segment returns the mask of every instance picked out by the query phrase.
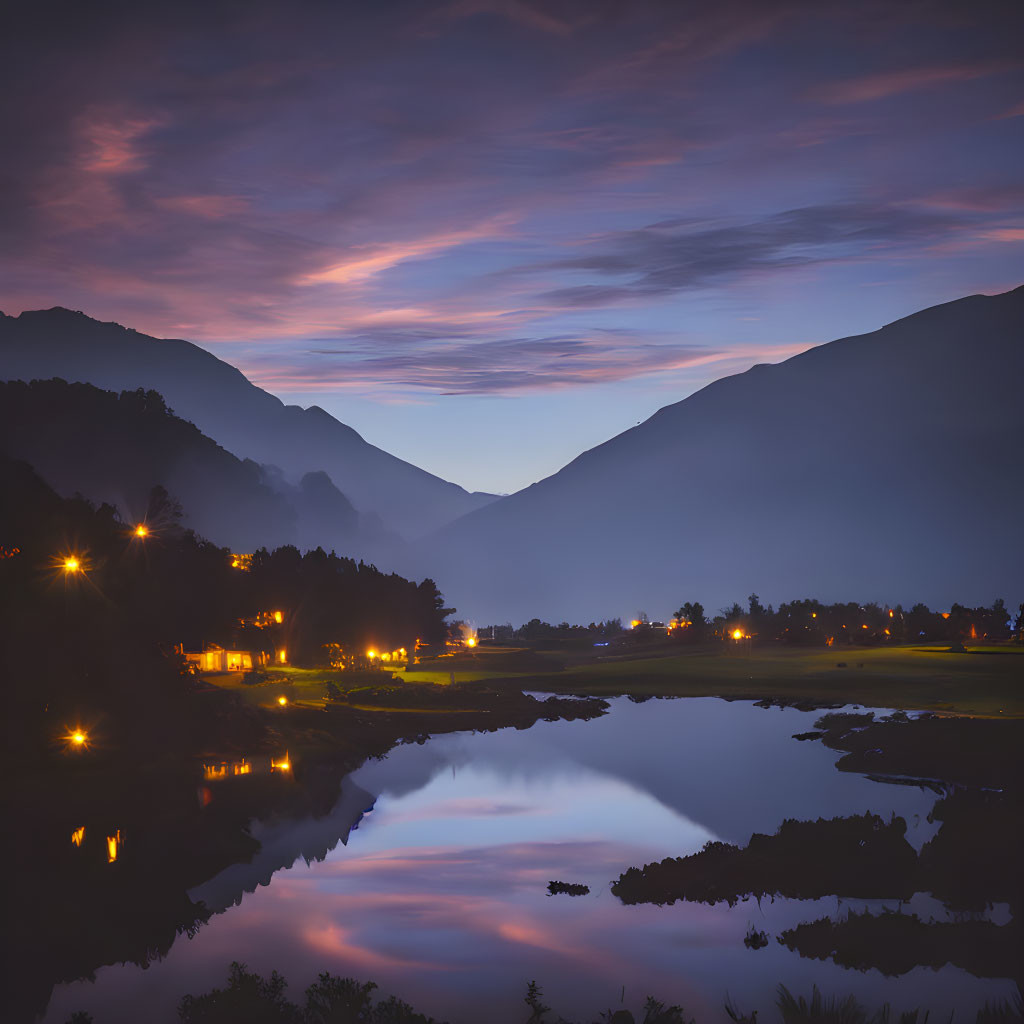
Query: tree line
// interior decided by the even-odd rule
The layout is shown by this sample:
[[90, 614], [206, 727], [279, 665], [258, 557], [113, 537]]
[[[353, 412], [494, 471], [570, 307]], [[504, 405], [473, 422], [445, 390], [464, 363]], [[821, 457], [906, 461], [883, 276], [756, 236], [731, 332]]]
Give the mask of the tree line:
[[247, 572], [232, 566], [232, 553], [180, 526], [181, 508], [162, 487], [153, 488], [143, 520], [126, 523], [111, 504], [96, 506], [81, 497], [61, 498], [26, 463], [0, 457], [0, 666], [12, 738], [19, 743], [27, 723], [66, 718], [70, 722], [100, 708], [123, 723], [150, 721], [166, 731], [189, 710], [181, 647], [269, 643], [269, 633], [251, 625], [267, 612], [280, 611], [277, 642], [287, 646], [289, 663], [314, 664], [326, 661], [325, 644], [414, 648], [416, 640], [444, 641], [448, 610], [433, 580], [418, 583], [318, 548], [302, 554], [294, 546], [252, 553]]
[[745, 607], [735, 603], [710, 619], [699, 602], [685, 602], [675, 614], [672, 632], [680, 641], [706, 640], [711, 637], [730, 639], [737, 630], [742, 636], [789, 643], [813, 645], [871, 642], [962, 642], [968, 640], [1007, 640], [1015, 633], [1019, 638], [1024, 620], [1024, 603], [1020, 607], [1011, 629], [1011, 617], [1003, 599], [996, 599], [990, 607], [972, 607], [954, 603], [947, 612], [933, 610], [921, 602], [906, 610], [902, 605], [860, 604], [855, 602], [827, 604], [814, 599], [804, 599], [781, 603], [777, 609], [762, 604], [757, 594], [751, 594]]

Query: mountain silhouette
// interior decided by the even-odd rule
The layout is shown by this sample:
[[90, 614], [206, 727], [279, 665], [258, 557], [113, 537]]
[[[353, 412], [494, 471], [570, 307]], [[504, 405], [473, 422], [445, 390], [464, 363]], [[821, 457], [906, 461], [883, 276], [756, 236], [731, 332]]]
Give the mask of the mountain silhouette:
[[241, 551], [292, 543], [344, 550], [357, 539], [359, 515], [324, 473], [306, 475], [293, 487], [251, 460], [240, 460], [200, 432], [197, 427], [173, 415], [158, 392], [140, 390], [115, 394], [90, 385], [57, 380], [0, 382], [0, 452], [27, 461], [58, 491], [67, 496], [79, 493], [93, 501], [112, 503], [129, 523], [146, 518], [152, 489], [159, 484], [184, 506], [182, 524], [217, 543]]
[[692, 599], [713, 610], [756, 591], [765, 603], [812, 595], [824, 600], [921, 601], [944, 608], [955, 600], [987, 604], [1000, 594], [1017, 599], [1024, 575], [1020, 525], [1024, 520], [1024, 287], [996, 296], [977, 295], [929, 308], [868, 334], [824, 344], [777, 365], [761, 365], [714, 383], [582, 455], [549, 478], [449, 524], [420, 545], [421, 569], [442, 578], [446, 596], [477, 622], [525, 621], [532, 617], [584, 621], [646, 610], [659, 619]]
[[113, 391], [148, 389], [158, 391], [178, 416], [191, 422], [234, 455], [279, 467], [293, 486], [308, 472], [324, 472], [366, 520], [363, 525], [372, 533], [396, 532], [406, 538], [416, 538], [494, 499], [491, 495], [469, 492], [401, 460], [366, 442], [357, 432], [315, 406], [308, 409], [287, 405], [249, 382], [239, 370], [188, 341], [159, 339], [59, 307], [11, 316], [0, 314], [0, 379], [46, 379], [54, 377], [85, 382]]

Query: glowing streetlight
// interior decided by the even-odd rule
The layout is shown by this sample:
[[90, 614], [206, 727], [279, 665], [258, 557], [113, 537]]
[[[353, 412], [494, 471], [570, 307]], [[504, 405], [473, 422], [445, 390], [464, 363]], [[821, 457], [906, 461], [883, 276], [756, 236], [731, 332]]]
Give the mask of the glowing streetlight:
[[149, 528], [143, 523], [138, 523], [134, 529], [133, 533], [136, 538], [145, 539], [149, 534]]
[[283, 613], [279, 610], [273, 612], [273, 616], [275, 623], [280, 624], [283, 620]]
[[277, 701], [280, 706], [285, 706], [289, 703], [287, 697], [282, 695], [278, 697]]
[[67, 732], [63, 738], [67, 748], [73, 751], [79, 751], [86, 750], [89, 745], [89, 737], [87, 732], [80, 727], [75, 727]]
[[373, 649], [369, 649], [367, 652], [367, 658], [371, 661], [377, 657], [377, 652]]
[[474, 637], [469, 637], [466, 642], [467, 646], [471, 648], [475, 647], [477, 644], [477, 639]]
[[69, 556], [64, 559], [62, 567], [64, 572], [67, 574], [75, 574], [82, 571], [81, 562], [76, 556]]
[[743, 639], [743, 634], [741, 629], [737, 628], [732, 633], [732, 638], [737, 641]]

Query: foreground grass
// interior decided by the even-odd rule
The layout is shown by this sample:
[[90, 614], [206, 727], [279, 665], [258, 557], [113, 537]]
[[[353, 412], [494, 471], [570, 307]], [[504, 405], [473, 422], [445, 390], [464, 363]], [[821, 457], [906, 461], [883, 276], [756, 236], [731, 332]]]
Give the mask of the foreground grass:
[[[323, 974], [306, 990], [304, 1004], [294, 1004], [286, 998], [287, 981], [275, 971], [267, 979], [236, 962], [231, 965], [227, 987], [199, 995], [185, 995], [179, 1006], [179, 1019], [185, 1024], [371, 1024], [440, 1024], [397, 998], [375, 1001], [376, 984]], [[853, 997], [825, 997], [814, 987], [810, 1000], [794, 995], [780, 984], [775, 1005], [781, 1024], [925, 1024], [929, 1015], [915, 1009], [893, 1016], [888, 1005], [872, 1012]], [[649, 996], [636, 1016], [626, 1008], [601, 1013], [596, 1024], [697, 1024], [681, 1006], [668, 1006]], [[524, 1024], [556, 1024], [551, 1008], [542, 1003], [543, 992], [535, 982], [528, 983]], [[1024, 1004], [1018, 996], [1014, 1004], [988, 1005], [977, 1014], [977, 1024], [1021, 1021]], [[757, 1024], [757, 1011], [747, 1016], [726, 1001], [725, 1014], [737, 1024]], [[68, 1024], [90, 1024], [92, 1018], [87, 1014], [74, 1014]], [[557, 1024], [571, 1024], [559, 1015]]]

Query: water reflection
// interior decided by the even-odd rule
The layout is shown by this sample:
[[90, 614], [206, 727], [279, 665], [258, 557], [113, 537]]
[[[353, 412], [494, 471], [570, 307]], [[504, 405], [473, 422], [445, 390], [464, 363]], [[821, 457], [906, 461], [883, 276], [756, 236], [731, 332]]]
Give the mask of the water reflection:
[[[903, 904], [896, 900], [752, 899], [729, 905], [625, 906], [611, 895], [608, 883], [630, 866], [695, 852], [711, 839], [746, 844], [752, 832], [774, 833], [783, 819], [895, 813], [908, 822], [907, 841], [918, 852], [942, 822], [928, 820], [936, 794], [913, 787], [886, 785], [834, 770], [835, 752], [790, 737], [809, 728], [815, 716], [711, 700], [616, 704], [611, 715], [593, 722], [541, 723], [527, 731], [451, 735], [397, 748], [385, 760], [369, 763], [332, 790], [331, 803], [304, 815], [260, 810], [251, 828], [252, 851], [188, 890], [188, 901], [218, 912], [189, 942], [179, 938], [159, 965], [102, 968], [94, 982], [65, 985], [56, 990], [45, 1020], [57, 1024], [82, 1007], [110, 1024], [137, 1020], [137, 1006], [153, 1007], [149, 1020], [172, 1022], [180, 995], [221, 985], [227, 962], [238, 958], [263, 974], [278, 968], [298, 993], [322, 970], [369, 979], [438, 1018], [521, 1022], [525, 981], [539, 979], [548, 1002], [567, 1015], [583, 1016], [618, 1004], [623, 984], [634, 1006], [648, 993], [683, 1005], [702, 1022], [719, 1020], [726, 992], [741, 1006], [769, 1008], [779, 981], [796, 993], [818, 987], [901, 1009], [920, 1004], [971, 1015], [987, 999], [1009, 996], [1013, 986], [1002, 980], [980, 980], [959, 967], [913, 967], [899, 978], [848, 970], [831, 960], [812, 959], [826, 938], [799, 928], [810, 921], [878, 920], [890, 928], [887, 910], [951, 924], [954, 919], [940, 902], [919, 894]], [[591, 892], [571, 900], [547, 896], [551, 878], [590, 886]], [[743, 943], [754, 932], [792, 937], [792, 948], [774, 941], [760, 949]], [[297, 799], [307, 782], [300, 778], [279, 788]], [[249, 791], [260, 776], [214, 789]], [[218, 811], [218, 797], [201, 814]]]

